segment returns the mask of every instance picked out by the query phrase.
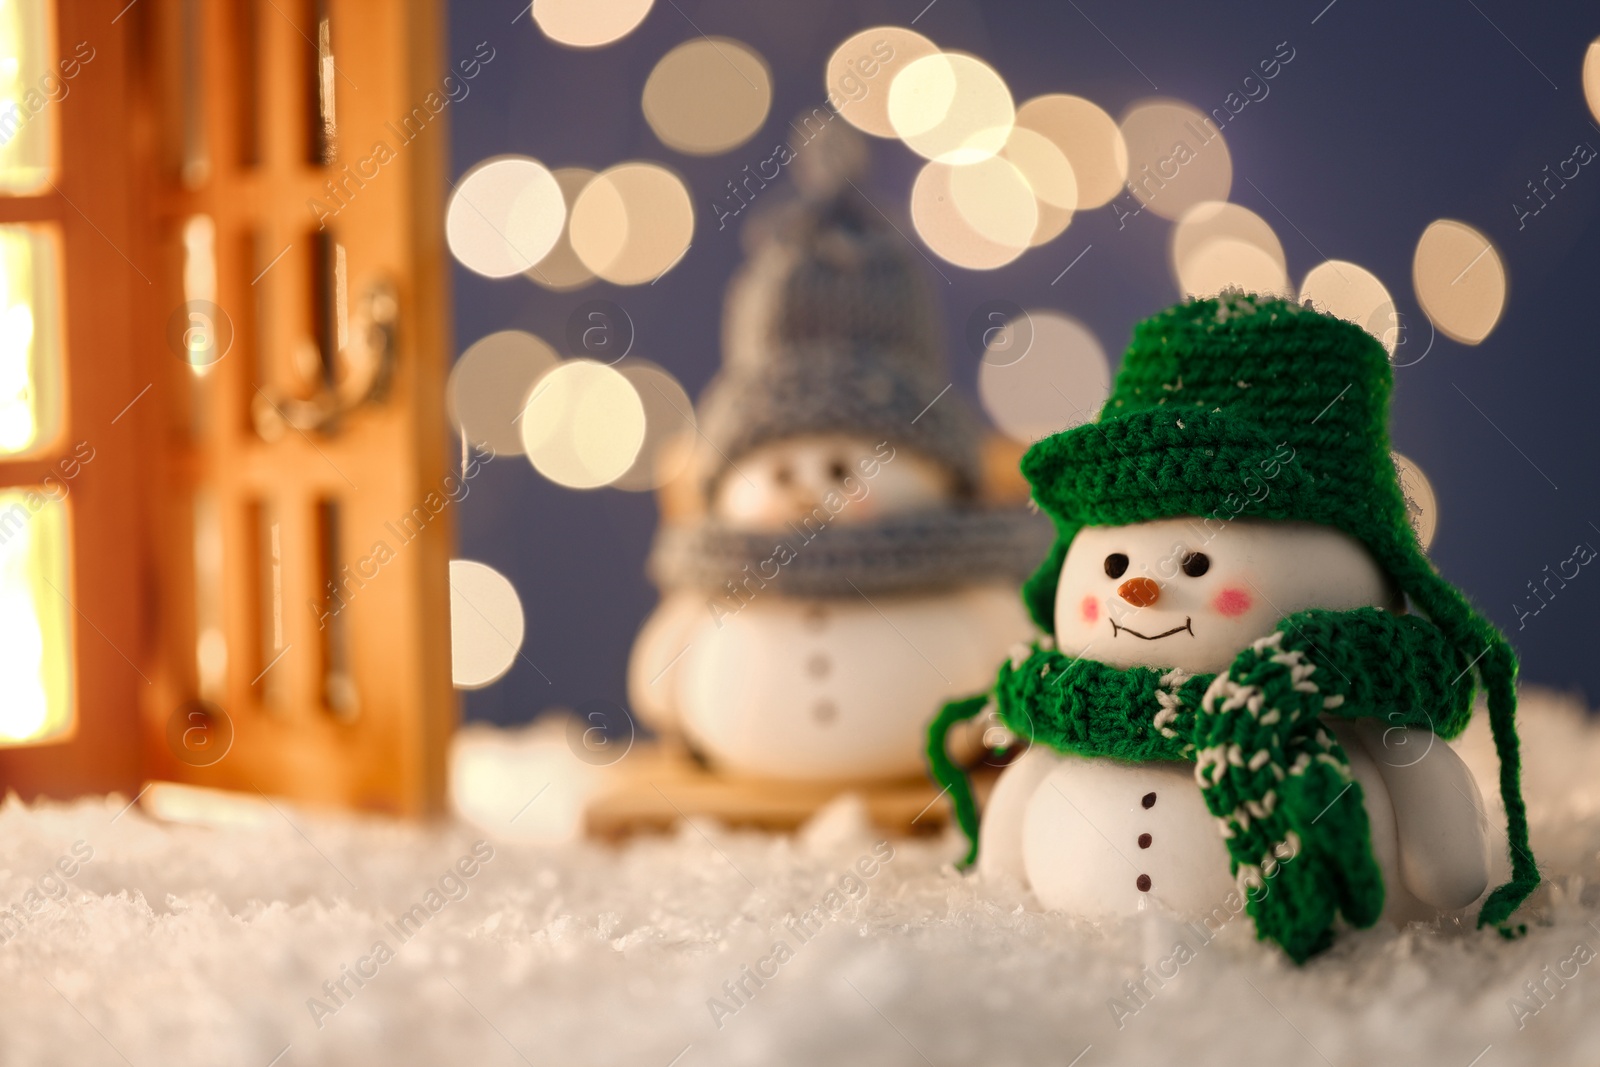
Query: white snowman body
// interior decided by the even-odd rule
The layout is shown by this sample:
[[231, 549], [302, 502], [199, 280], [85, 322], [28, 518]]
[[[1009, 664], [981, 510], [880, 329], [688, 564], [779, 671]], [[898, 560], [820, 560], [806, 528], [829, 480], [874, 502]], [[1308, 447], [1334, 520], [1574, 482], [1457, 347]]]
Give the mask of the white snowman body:
[[[1078, 532], [1063, 563], [1054, 611], [1058, 648], [1115, 665], [1174, 668], [1189, 674], [1225, 672], [1238, 651], [1271, 631], [1284, 616], [1310, 608], [1398, 607], [1391, 585], [1361, 544], [1338, 530], [1310, 524], [1237, 519], [1220, 528], [1197, 519], [1171, 519], [1120, 527], [1088, 527]], [[1243, 908], [1217, 822], [1207, 809], [1190, 762], [1135, 763], [1059, 754], [1037, 745], [1003, 773], [983, 815], [979, 866], [985, 876], [1010, 876], [1027, 883], [1045, 907], [1092, 918], [1113, 917], [1156, 907], [1196, 921]], [[1424, 919], [1472, 904], [1487, 887], [1488, 869], [1479, 792], [1463, 761], [1430, 731], [1329, 719], [1324, 724], [1344, 748], [1368, 809], [1373, 848], [1386, 884], [1385, 915], [1393, 921]]]
[[[784, 595], [781, 568], [777, 577], [738, 602], [701, 590], [669, 593], [640, 633], [630, 663], [630, 698], [636, 710], [657, 730], [680, 733], [725, 771], [764, 777], [817, 781], [890, 779], [923, 773], [926, 723], [942, 702], [986, 687], [1005, 648], [1033, 632], [1014, 587], [1007, 583], [969, 585], [916, 595], [811, 598]], [[843, 434], [789, 439], [753, 450], [722, 477], [712, 498], [712, 512], [730, 525], [777, 533], [811, 515], [830, 492], [845, 501], [830, 521], [849, 525], [945, 504], [950, 478], [940, 467], [916, 454]]]
[[673, 632], [641, 634], [641, 640], [680, 658], [655, 683], [679, 730], [721, 768], [759, 776], [811, 780], [884, 779], [922, 773], [926, 722], [941, 703], [990, 684], [995, 661], [1006, 646], [1027, 631], [1028, 623], [1013, 588], [980, 585], [927, 596], [862, 599], [758, 598], [735, 614], [713, 618], [703, 594], [677, 594], [664, 603], [652, 623]]

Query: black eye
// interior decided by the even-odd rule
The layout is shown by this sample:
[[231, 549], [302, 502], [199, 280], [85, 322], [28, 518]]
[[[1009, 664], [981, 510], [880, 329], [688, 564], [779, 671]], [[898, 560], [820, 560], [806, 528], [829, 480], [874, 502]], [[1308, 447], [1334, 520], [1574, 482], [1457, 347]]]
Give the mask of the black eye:
[[785, 464], [777, 467], [773, 473], [773, 478], [776, 483], [780, 485], [789, 485], [793, 480], [793, 473], [791, 468]]
[[846, 478], [848, 471], [846, 464], [842, 461], [838, 460], [833, 460], [829, 467], [829, 473], [832, 479], [837, 482], [841, 482]]
[[1184, 556], [1181, 565], [1183, 572], [1190, 577], [1199, 577], [1205, 574], [1210, 566], [1210, 559], [1205, 553], [1189, 553]]
[[1127, 555], [1120, 553], [1113, 553], [1106, 557], [1104, 565], [1105, 573], [1112, 579], [1120, 578], [1126, 571], [1129, 564], [1129, 559]]

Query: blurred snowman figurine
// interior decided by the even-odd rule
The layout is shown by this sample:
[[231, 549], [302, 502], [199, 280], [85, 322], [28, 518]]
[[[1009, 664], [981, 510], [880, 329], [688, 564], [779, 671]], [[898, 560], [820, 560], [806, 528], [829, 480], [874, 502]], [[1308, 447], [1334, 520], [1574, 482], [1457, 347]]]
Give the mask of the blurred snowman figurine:
[[[693, 490], [705, 513], [692, 522], [663, 523], [649, 565], [664, 598], [637, 638], [630, 663], [629, 691], [634, 710], [656, 730], [679, 735], [715, 768], [737, 774], [808, 781], [883, 780], [919, 775], [926, 722], [941, 703], [985, 683], [1006, 647], [1033, 634], [1015, 587], [1050, 541], [1050, 523], [1022, 506], [994, 507], [980, 503], [980, 424], [950, 383], [937, 326], [941, 314], [904, 241], [850, 184], [817, 176], [829, 168], [812, 166], [800, 197], [753, 234], [750, 259], [730, 286], [724, 321], [724, 366], [703, 397]], [[826, 157], [822, 140], [803, 149]]]

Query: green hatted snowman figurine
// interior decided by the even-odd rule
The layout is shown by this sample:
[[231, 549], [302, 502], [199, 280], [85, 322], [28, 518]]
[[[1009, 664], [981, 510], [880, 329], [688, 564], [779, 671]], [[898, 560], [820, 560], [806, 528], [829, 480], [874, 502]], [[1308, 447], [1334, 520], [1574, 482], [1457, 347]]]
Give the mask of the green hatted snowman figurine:
[[[1057, 542], [1022, 594], [1046, 636], [1002, 665], [992, 693], [947, 705], [930, 728], [928, 755], [936, 779], [951, 788], [958, 817], [984, 872], [1015, 875], [1047, 906], [1092, 918], [1161, 907], [1193, 920], [1248, 910], [1258, 932], [1301, 962], [1330, 945], [1339, 919], [1358, 927], [1461, 910], [1482, 895], [1489, 877], [1477, 786], [1444, 740], [1466, 728], [1478, 682], [1486, 691], [1508, 825], [1512, 879], [1486, 897], [1478, 923], [1503, 925], [1538, 883], [1520, 791], [1514, 654], [1503, 636], [1431, 567], [1415, 540], [1389, 450], [1386, 421], [1393, 376], [1382, 345], [1359, 327], [1292, 302], [1234, 291], [1181, 304], [1139, 324], [1100, 419], [1038, 442], [1022, 461], [1036, 501], [1056, 522]], [[985, 713], [1033, 746], [1001, 775], [979, 828], [971, 791], [944, 744], [952, 726]]]

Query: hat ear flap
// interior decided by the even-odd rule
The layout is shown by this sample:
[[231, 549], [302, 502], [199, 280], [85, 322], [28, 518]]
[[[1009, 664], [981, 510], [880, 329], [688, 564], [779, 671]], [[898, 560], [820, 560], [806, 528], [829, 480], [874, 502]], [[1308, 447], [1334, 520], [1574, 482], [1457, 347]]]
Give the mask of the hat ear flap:
[[1510, 643], [1494, 624], [1472, 607], [1464, 595], [1436, 572], [1420, 551], [1408, 528], [1395, 530], [1383, 560], [1420, 613], [1441, 630], [1462, 656], [1476, 656], [1463, 672], [1475, 669], [1487, 698], [1489, 724], [1500, 764], [1499, 781], [1511, 867], [1511, 880], [1495, 889], [1481, 907], [1478, 925], [1495, 924], [1504, 936], [1514, 936], [1526, 929], [1503, 925], [1542, 880], [1531, 851], [1527, 812], [1521, 789], [1520, 741], [1516, 729], [1518, 659]]
[[1064, 530], [1057, 522], [1057, 537], [1044, 560], [1024, 583], [1021, 590], [1023, 602], [1035, 624], [1045, 633], [1054, 634], [1054, 607], [1061, 568], [1069, 546], [1077, 530]]

